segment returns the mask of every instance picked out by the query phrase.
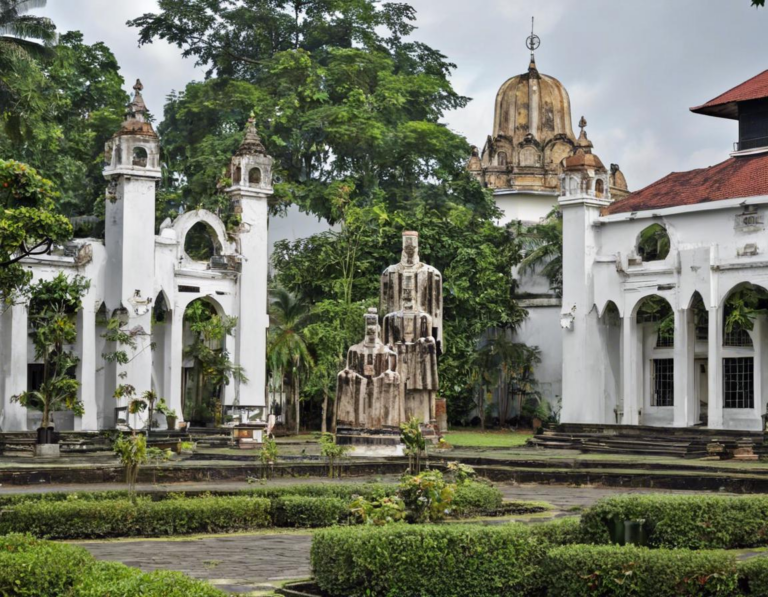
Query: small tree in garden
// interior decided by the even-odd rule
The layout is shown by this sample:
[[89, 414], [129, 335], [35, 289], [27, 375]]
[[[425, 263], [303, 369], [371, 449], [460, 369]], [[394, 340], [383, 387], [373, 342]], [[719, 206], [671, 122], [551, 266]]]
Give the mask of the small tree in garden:
[[417, 475], [404, 477], [399, 486], [398, 495], [402, 498], [408, 513], [409, 520], [414, 523], [422, 523], [439, 521], [444, 518], [455, 494], [455, 486], [447, 484], [439, 471], [428, 471]]
[[[137, 415], [146, 411], [148, 412], [147, 422], [146, 427], [148, 436], [151, 431], [154, 421], [154, 413], [168, 414], [170, 410], [163, 398], [159, 398], [153, 390], [144, 391], [140, 397], [136, 396], [136, 391], [135, 387], [129, 384], [122, 384], [115, 389], [114, 398], [119, 399], [127, 398], [129, 401], [127, 411], [129, 415]], [[128, 423], [127, 417], [125, 422]], [[132, 428], [135, 435], [135, 430]]]
[[401, 431], [401, 440], [405, 446], [405, 452], [409, 460], [409, 473], [414, 474], [419, 474], [421, 470], [421, 455], [426, 453], [426, 441], [421, 430], [421, 421], [417, 418], [411, 417], [409, 421], [400, 425]]
[[271, 479], [274, 472], [274, 466], [278, 460], [278, 447], [276, 441], [271, 438], [265, 438], [259, 454], [259, 458], [262, 465], [262, 478], [266, 478]]
[[69, 410], [78, 415], [83, 415], [83, 404], [78, 398], [80, 383], [73, 375], [79, 360], [70, 349], [77, 339], [76, 315], [82, 306], [82, 299], [91, 283], [82, 276], [68, 277], [61, 273], [51, 280], [41, 280], [30, 288], [29, 321], [36, 359], [42, 361], [43, 367], [42, 383], [38, 389], [21, 393], [12, 399], [27, 408], [32, 408], [42, 412], [41, 428], [50, 428], [52, 411]]
[[128, 486], [131, 501], [135, 504], [136, 498], [135, 488], [140, 467], [148, 461], [149, 457], [147, 446], [146, 437], [140, 434], [138, 435], [134, 433], [130, 436], [119, 436], [113, 446], [113, 450], [118, 456], [125, 471], [125, 480]]
[[330, 478], [341, 477], [341, 468], [337, 462], [346, 455], [353, 447], [340, 445], [336, 441], [336, 437], [333, 433], [321, 433], [320, 441], [321, 451], [321, 456], [326, 457], [329, 467], [328, 475]]

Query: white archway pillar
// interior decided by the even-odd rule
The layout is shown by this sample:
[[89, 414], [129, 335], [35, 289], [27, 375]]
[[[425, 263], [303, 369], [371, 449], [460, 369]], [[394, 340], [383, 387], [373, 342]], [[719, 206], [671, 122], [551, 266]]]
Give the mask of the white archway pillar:
[[715, 307], [709, 309], [708, 378], [708, 428], [723, 429], [723, 394], [722, 390], [723, 384], [722, 356], [723, 334], [723, 309]]
[[689, 309], [681, 309], [674, 312], [674, 354], [674, 427], [686, 427], [694, 424], [695, 403], [696, 398], [693, 377], [694, 364], [693, 357], [695, 334], [689, 321]]
[[3, 409], [0, 427], [3, 431], [27, 431], [27, 417], [26, 409], [17, 403], [10, 401], [12, 397], [27, 390], [27, 377], [28, 315], [26, 305], [15, 305], [7, 309], [2, 313], [0, 328], [2, 335], [3, 397]]
[[99, 407], [97, 403], [95, 383], [96, 377], [96, 327], [95, 323], [96, 313], [94, 301], [87, 296], [83, 302], [83, 306], [77, 316], [77, 352], [80, 360], [77, 369], [77, 378], [80, 382], [79, 397], [84, 407], [84, 414], [80, 417], [75, 417], [74, 426], [75, 431], [94, 431], [98, 429], [99, 414]]
[[185, 309], [177, 303], [173, 308], [170, 319], [170, 342], [166, 336], [167, 361], [166, 368], [167, 372], [165, 385], [168, 404], [178, 414], [178, 421], [184, 421], [183, 409], [182, 378], [183, 352], [184, 348], [183, 341], [183, 319]]

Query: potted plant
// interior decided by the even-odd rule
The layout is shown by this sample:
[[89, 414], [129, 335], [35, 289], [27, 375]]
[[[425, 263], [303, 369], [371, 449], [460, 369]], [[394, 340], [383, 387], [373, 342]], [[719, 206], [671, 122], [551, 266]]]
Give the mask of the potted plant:
[[168, 408], [166, 407], [164, 411], [158, 411], [163, 413], [166, 417], [167, 427], [168, 431], [176, 429], [177, 416], [177, 412], [173, 409]]
[[41, 280], [30, 289], [31, 298], [28, 309], [32, 340], [36, 358], [43, 364], [43, 377], [38, 388], [13, 396], [12, 400], [27, 408], [42, 411], [42, 420], [37, 432], [35, 455], [39, 457], [58, 457], [60, 453], [58, 434], [54, 431], [52, 415], [55, 411], [68, 410], [79, 416], [83, 416], [83, 405], [78, 396], [80, 384], [74, 375], [79, 359], [70, 349], [77, 339], [76, 315], [82, 305], [82, 299], [89, 287], [89, 282], [81, 276], [67, 277], [63, 273], [50, 280]]

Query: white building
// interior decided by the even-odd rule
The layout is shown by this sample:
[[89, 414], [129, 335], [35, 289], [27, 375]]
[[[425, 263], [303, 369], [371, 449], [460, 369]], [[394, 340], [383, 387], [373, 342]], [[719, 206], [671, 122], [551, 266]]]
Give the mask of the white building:
[[[482, 185], [493, 189], [495, 203], [502, 213], [500, 225], [518, 221], [527, 226], [542, 221], [557, 205], [565, 159], [584, 151], [591, 151], [593, 146], [584, 129], [586, 122], [583, 116], [580, 121], [581, 132], [577, 139], [573, 132], [570, 99], [566, 88], [555, 78], [539, 72], [532, 54], [528, 70], [505, 81], [498, 91], [495, 103], [493, 134], [489, 135], [481, 153], [475, 146], [467, 167]], [[543, 276], [529, 273], [517, 276], [518, 284], [515, 301], [528, 311], [528, 317], [514, 334], [515, 340], [541, 349], [541, 362], [534, 371], [538, 392], [554, 406], [562, 396], [562, 346], [560, 324], [561, 299]], [[626, 196], [627, 183], [618, 165], [612, 164], [606, 181], [614, 198]]]
[[[564, 288], [561, 321], [563, 328], [563, 422], [574, 423], [620, 424], [677, 427], [704, 425], [714, 429], [761, 430], [768, 397], [768, 329], [768, 257], [768, 238], [765, 223], [768, 206], [768, 70], [692, 111], [701, 114], [739, 120], [739, 141], [727, 160], [709, 168], [673, 174], [614, 203], [595, 189], [607, 184], [606, 171], [588, 160], [565, 165], [560, 202], [564, 220]], [[749, 323], [741, 324], [732, 319], [745, 299], [752, 310]]]
[[[105, 240], [79, 239], [50, 255], [25, 259], [24, 264], [32, 270], [35, 280], [52, 278], [59, 273], [80, 274], [92, 281], [78, 317], [77, 355], [81, 358], [77, 373], [85, 414], [79, 418], [63, 412], [54, 414], [57, 429], [94, 430], [115, 427], [119, 407], [125, 407], [112, 396], [118, 384], [133, 384], [138, 395], [151, 388], [177, 411], [180, 421], [191, 406], [184, 401], [190, 364], [185, 358], [184, 348], [190, 341], [190, 329], [183, 316], [194, 301], [204, 301], [220, 314], [239, 318], [234, 336], [226, 338], [226, 347], [234, 363], [243, 367], [249, 381], [225, 386], [224, 405], [265, 406], [268, 243], [267, 236], [268, 198], [272, 192], [272, 158], [267, 156], [252, 123], [248, 124], [243, 143], [231, 162], [231, 187], [226, 189], [241, 220], [236, 230], [228, 229], [219, 217], [205, 210], [189, 212], [162, 223], [156, 235], [155, 208], [156, 186], [161, 177], [158, 139], [148, 119], [139, 82], [124, 123], [107, 145], [105, 175], [109, 182], [106, 203]], [[11, 397], [34, 387], [37, 367], [29, 335], [26, 304], [10, 307], [0, 318], [0, 350], [2, 403], [0, 407], [0, 430], [9, 431], [35, 428], [40, 416], [12, 402]], [[107, 362], [101, 355], [114, 350], [103, 337], [107, 320], [117, 317], [136, 340], [136, 349], [127, 348], [129, 362], [124, 365]], [[207, 261], [198, 261], [188, 254], [188, 236], [193, 230], [207, 238], [213, 253]]]

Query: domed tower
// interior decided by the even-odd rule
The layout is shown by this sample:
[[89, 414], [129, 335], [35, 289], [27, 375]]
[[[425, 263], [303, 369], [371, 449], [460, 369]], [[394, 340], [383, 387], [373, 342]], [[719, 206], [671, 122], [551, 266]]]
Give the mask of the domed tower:
[[[591, 153], [592, 144], [586, 137], [577, 139], [573, 132], [570, 100], [567, 90], [557, 78], [539, 72], [533, 51], [539, 47], [540, 39], [532, 33], [525, 44], [532, 51], [527, 72], [512, 77], [502, 84], [496, 96], [493, 134], [488, 136], [483, 149], [479, 157], [475, 147], [466, 168], [485, 186], [493, 189], [497, 204], [505, 213], [505, 220], [538, 221], [547, 215], [557, 202], [560, 189], [559, 179], [564, 170], [564, 160], [585, 149], [586, 143]], [[626, 194], [626, 180], [617, 165], [612, 165], [610, 176], [611, 190], [616, 198]]]

